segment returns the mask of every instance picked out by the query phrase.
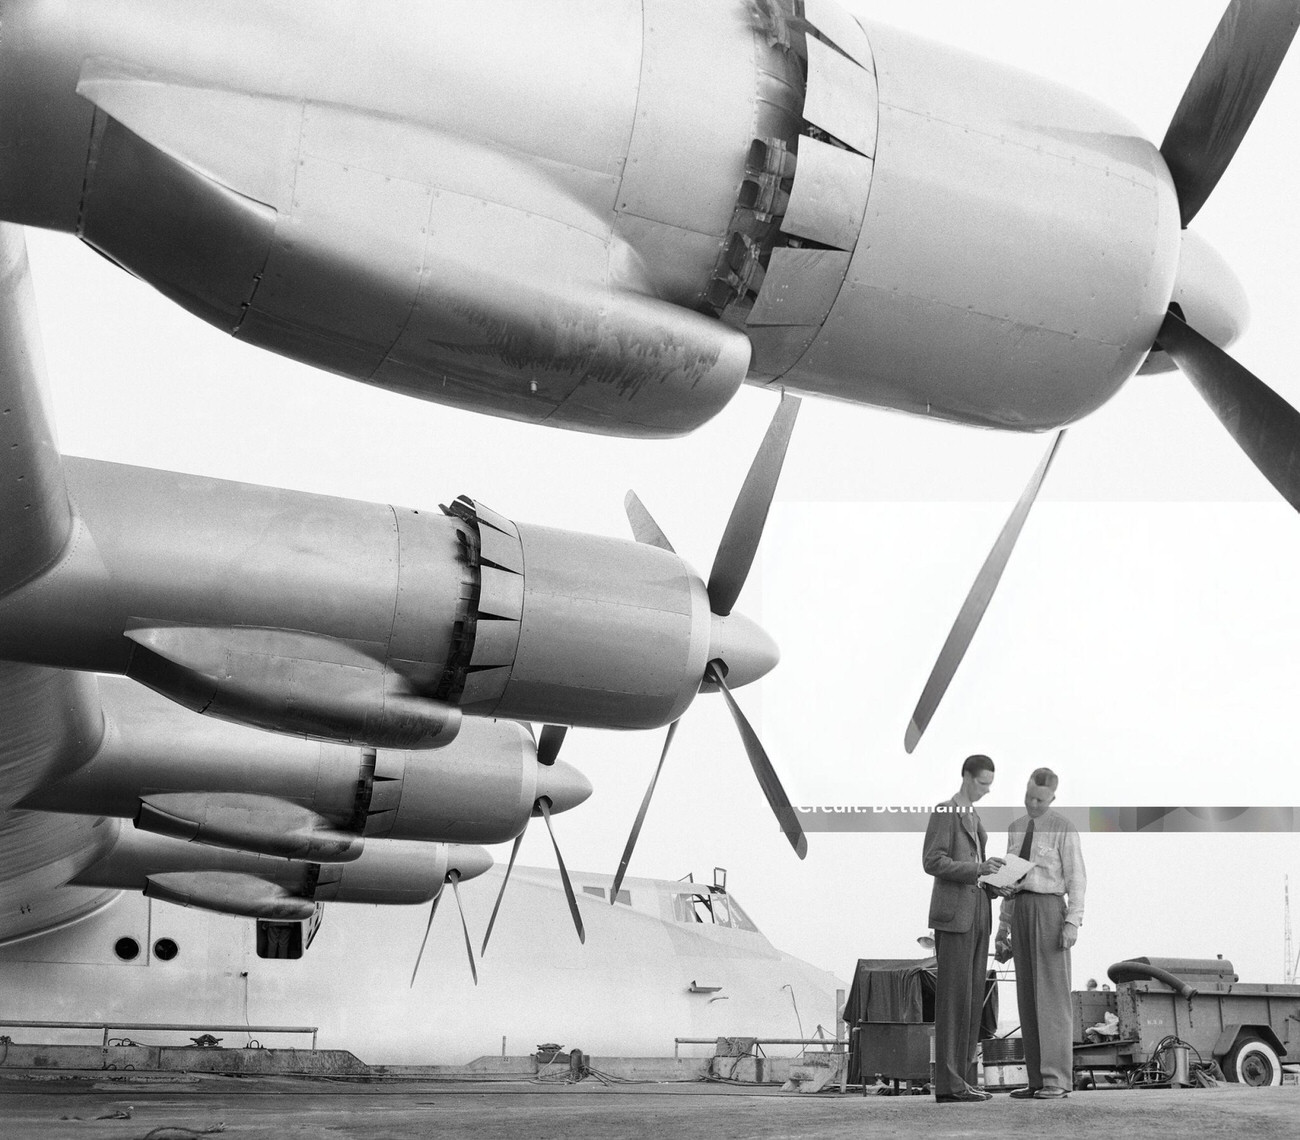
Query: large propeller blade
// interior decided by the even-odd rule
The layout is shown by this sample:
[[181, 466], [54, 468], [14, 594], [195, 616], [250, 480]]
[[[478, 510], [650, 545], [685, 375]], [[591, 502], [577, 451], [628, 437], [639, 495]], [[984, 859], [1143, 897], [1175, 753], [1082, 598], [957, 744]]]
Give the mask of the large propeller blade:
[[[538, 792], [546, 791], [535, 799], [530, 817], [540, 814], [544, 817], [554, 846], [561, 876], [580, 939], [585, 942], [585, 932], [578, 914], [573, 890], [551, 825], [550, 812], [556, 805], [562, 811], [583, 801], [590, 792], [590, 785], [579, 776], [577, 786], [573, 781], [571, 768], [565, 776], [566, 765], [555, 767], [561, 747], [568, 731], [568, 726], [548, 724], [543, 727], [537, 743], [536, 758], [541, 770], [549, 769], [544, 781], [539, 771]], [[508, 864], [489, 919], [480, 952], [485, 953], [509, 880], [527, 828], [528, 820], [514, 840]]]
[[1231, 0], [1188, 85], [1160, 148], [1176, 187], [1184, 228], [1200, 210], [1229, 164], [1251, 124], [1300, 25], [1300, 0]]
[[777, 410], [747, 475], [721, 539], [708, 581], [707, 590], [712, 613], [725, 617], [730, 614], [751, 568], [766, 521], [800, 405], [799, 398], [783, 394]]
[[485, 955], [487, 947], [504, 894], [526, 830], [526, 826], [515, 838], [506, 870], [503, 877], [500, 889], [492, 910], [480, 951], [480, 956]]
[[555, 763], [561, 746], [568, 730], [568, 726], [552, 725], [548, 724], [543, 727], [538, 741], [536, 758], [538, 764], [549, 767]]
[[[720, 541], [706, 589], [713, 618], [730, 620], [734, 625], [739, 619], [730, 616], [752, 567], [770, 509], [799, 410], [800, 400], [784, 393], [747, 474]], [[762, 789], [782, 828], [801, 859], [807, 854], [805, 837], [767, 754], [722, 679], [726, 669], [724, 650], [721, 660], [709, 660], [702, 679], [722, 690]], [[610, 895], [612, 905], [627, 869], [679, 721], [671, 723], [661, 755], [627, 840]], [[624, 504], [635, 538], [642, 543], [673, 551], [671, 544], [634, 492], [628, 491]], [[733, 642], [732, 665], [740, 660]], [[766, 667], [775, 661], [775, 650], [768, 642], [772, 655]]]
[[635, 539], [640, 543], [657, 547], [671, 553], [675, 553], [674, 549], [664, 533], [634, 491], [630, 490], [625, 495], [624, 506]]
[[465, 945], [473, 979], [475, 986], [478, 982], [477, 973], [468, 927], [458, 887], [460, 877], [459, 873], [454, 871], [448, 876], [450, 881], [457, 905], [459, 915], [462, 925]]
[[[546, 797], [541, 797], [534, 804], [534, 814], [540, 813], [544, 818], [554, 848], [561, 877], [570, 910], [580, 941], [585, 944], [585, 930], [577, 907], [575, 894], [552, 827], [550, 815], [550, 803]], [[526, 828], [515, 838], [506, 870], [492, 910], [480, 951], [481, 956], [485, 953], [508, 882], [526, 831]]]
[[1189, 378], [1233, 438], [1261, 472], [1294, 508], [1300, 511], [1300, 412], [1235, 360], [1180, 319], [1178, 315], [1170, 311], [1161, 328], [1157, 342]]
[[[464, 935], [466, 948], [474, 984], [478, 983], [477, 972], [466, 920], [458, 888], [461, 873], [456, 870], [450, 870], [445, 881], [450, 883], [455, 897]], [[427, 942], [438, 906], [444, 892], [445, 888], [434, 897], [431, 905], [428, 920], [413, 970], [409, 986], [413, 987]]]
[[417, 956], [408, 988], [413, 987], [427, 942], [437, 908], [442, 896], [441, 889], [432, 902], [426, 927]]
[[773, 767], [761, 743], [725, 683], [722, 672], [717, 666], [717, 662], [710, 662], [705, 671], [705, 679], [715, 684], [722, 693], [739, 731], [752, 767], [770, 806], [777, 818], [781, 828], [800, 859], [806, 856], [807, 842], [795, 812]]
[[613, 905], [627, 869], [654, 791], [675, 733], [680, 720], [670, 723], [658, 763], [645, 793], [626, 844], [614, 880], [610, 893], [610, 904]]
[[1061, 431], [1056, 436], [1034, 473], [989, 553], [951, 629], [928, 679], [905, 734], [905, 750], [911, 754], [930, 722], [974, 636], [1000, 580], [1022, 528], [1065, 433]]
[[580, 941], [585, 944], [585, 931], [577, 905], [575, 894], [552, 827], [549, 802], [543, 797], [538, 799], [537, 805], [546, 824], [554, 849], [568, 903]]

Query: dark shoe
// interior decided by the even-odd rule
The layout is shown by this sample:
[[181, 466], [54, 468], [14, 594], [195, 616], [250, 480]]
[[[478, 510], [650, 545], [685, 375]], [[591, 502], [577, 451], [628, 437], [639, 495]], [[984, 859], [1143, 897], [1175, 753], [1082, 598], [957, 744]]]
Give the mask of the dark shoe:
[[990, 1095], [971, 1090], [952, 1094], [936, 1094], [935, 1100], [939, 1103], [982, 1103], [992, 1097]]
[[1035, 1091], [1033, 1095], [1033, 1099], [1062, 1099], [1069, 1095], [1065, 1089], [1054, 1086], [1046, 1086]]
[[993, 1094], [989, 1092], [974, 1086], [968, 1086], [967, 1091], [977, 1096], [983, 1100], [989, 1100], [993, 1099]]
[[1039, 1090], [1032, 1087], [1027, 1087], [1014, 1090], [1009, 1094], [1012, 1099], [1030, 1099], [1034, 1098]]

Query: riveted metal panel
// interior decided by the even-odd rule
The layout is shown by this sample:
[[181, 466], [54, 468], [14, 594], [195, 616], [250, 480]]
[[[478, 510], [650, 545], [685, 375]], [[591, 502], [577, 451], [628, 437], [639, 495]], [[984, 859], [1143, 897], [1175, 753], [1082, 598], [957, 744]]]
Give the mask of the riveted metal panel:
[[[978, 70], [958, 53], [932, 58], [932, 47], [872, 30], [882, 82], [881, 138], [888, 141], [890, 161], [876, 166], [866, 217], [845, 284], [816, 342], [786, 379], [792, 388], [966, 422], [1037, 431], [1074, 420], [1107, 399], [1140, 362], [1161, 319], [1177, 259], [1176, 203], [1155, 147], [1125, 135], [1123, 120], [1105, 117], [1078, 96], [1080, 121], [1100, 119], [1095, 133], [1064, 132], [1056, 123], [1057, 107], [1038, 128], [1039, 146], [1026, 146], [1028, 87], [1041, 90], [1041, 80], [999, 74], [1002, 84], [971, 85], [964, 107], [928, 92]], [[921, 83], [915, 72], [929, 68], [930, 84]]]
[[[304, 154], [300, 158], [291, 214], [277, 217], [275, 237], [259, 284], [237, 333], [263, 346], [365, 378], [372, 374], [406, 325], [419, 289], [432, 194], [428, 186], [398, 179], [374, 171]], [[355, 288], [358, 277], [365, 278], [368, 288]]]
[[650, 290], [664, 300], [683, 305], [697, 305], [710, 269], [716, 261], [722, 239], [715, 234], [704, 234], [629, 214], [619, 214], [615, 219], [614, 234], [637, 252], [644, 264]]
[[519, 540], [517, 535], [502, 532], [487, 524], [480, 518], [479, 536], [480, 540], [480, 561], [485, 564], [489, 563], [503, 570], [518, 574], [523, 573], [523, 558]]
[[277, 217], [273, 208], [233, 190], [160, 151], [118, 123], [100, 115], [92, 141], [93, 163], [86, 179], [79, 230], [82, 239], [195, 314], [229, 332], [238, 327], [274, 242]]
[[866, 69], [874, 71], [874, 64], [867, 35], [851, 14], [833, 0], [804, 0], [804, 13], [807, 20], [822, 36]]
[[805, 137], [799, 140], [797, 167], [789, 202], [781, 226], [783, 232], [805, 238], [846, 251], [854, 250], [859, 235], [870, 189], [874, 163], [870, 158]]
[[480, 594], [478, 606], [478, 614], [493, 617], [518, 620], [522, 611], [524, 582], [523, 575], [483, 565], [480, 569]]
[[[408, 322], [380, 367], [368, 377], [372, 382], [426, 398], [518, 419], [617, 434], [674, 435], [693, 429], [726, 404], [744, 378], [749, 347], [719, 323], [651, 296], [635, 254], [606, 233], [599, 236], [523, 209], [438, 189], [434, 196], [419, 294]], [[726, 193], [729, 221], [740, 173]]]
[[89, 59], [82, 66], [77, 92], [160, 151], [222, 185], [281, 211], [290, 207], [303, 113], [302, 103], [234, 91], [188, 85], [165, 76], [133, 71], [111, 60]]
[[486, 526], [505, 534], [518, 537], [518, 530], [513, 522], [480, 502], [473, 501], [475, 515], [482, 527]]
[[[65, 667], [122, 671], [132, 643], [121, 636], [123, 615], [151, 614], [151, 624], [185, 621], [204, 626], [317, 631], [323, 640], [369, 647], [380, 660], [393, 623], [398, 576], [398, 531], [391, 507], [69, 457], [64, 464], [70, 495], [95, 539], [82, 544], [84, 572], [116, 584], [114, 594], [87, 592], [68, 613], [50, 611], [46, 620], [50, 651], [71, 651], [80, 663], [64, 660]], [[87, 632], [94, 621], [112, 620], [118, 631], [110, 640]], [[181, 511], [177, 502], [202, 502], [202, 509]], [[445, 619], [454, 612], [454, 597], [443, 601]], [[101, 647], [119, 663], [97, 655]], [[158, 518], [170, 519], [170, 527], [159, 528]]]
[[419, 691], [425, 691], [436, 681], [452, 651], [451, 641], [455, 601], [470, 590], [471, 567], [460, 556], [460, 522], [436, 512], [394, 509], [399, 538], [397, 592], [388, 656], [389, 666], [397, 670]]
[[403, 785], [401, 780], [392, 779], [384, 780], [377, 779], [373, 786], [368, 810], [374, 813], [392, 811], [396, 810], [401, 798]]
[[490, 667], [485, 669], [472, 670], [466, 675], [460, 700], [460, 704], [464, 712], [487, 716], [498, 704], [510, 676], [510, 667]]
[[405, 770], [408, 755], [403, 751], [391, 749], [376, 749], [373, 776], [376, 781], [389, 781], [400, 780]]
[[679, 714], [698, 689], [711, 623], [700, 585], [677, 556], [646, 544], [520, 525], [528, 567], [519, 649], [498, 714], [512, 718], [580, 725], [616, 723], [628, 728], [661, 726]]
[[830, 311], [844, 280], [852, 255], [842, 251], [782, 247], [773, 251], [762, 289], [747, 320], [748, 325], [820, 326]]
[[808, 39], [809, 74], [804, 109], [805, 119], [864, 155], [874, 156], [876, 143], [878, 108], [877, 87], [874, 75], [815, 39]]
[[471, 669], [489, 666], [508, 666], [513, 662], [519, 638], [519, 620], [480, 618], [476, 625], [474, 645], [470, 663]]
[[1180, 222], [1171, 179], [1155, 147], [1112, 110], [1042, 80], [882, 26], [867, 24], [879, 76], [880, 143], [889, 160], [876, 166], [864, 224], [845, 283], [817, 340], [781, 383], [798, 390], [964, 422], [1041, 431], [1075, 420], [1103, 403], [1141, 362], [1164, 315], [1178, 263]]
[[817, 334], [818, 326], [768, 326], [754, 325], [746, 328], [753, 350], [753, 363], [751, 369], [751, 377], [764, 381], [772, 381], [788, 372], [802, 357]]
[[722, 238], [729, 227], [755, 116], [755, 38], [746, 4], [680, 3], [673, 0], [644, 0], [644, 45], [636, 114], [617, 210]]
[[387, 836], [391, 833], [398, 814], [396, 808], [389, 808], [383, 811], [369, 811], [362, 826], [362, 834], [368, 838], [374, 837], [378, 838]]

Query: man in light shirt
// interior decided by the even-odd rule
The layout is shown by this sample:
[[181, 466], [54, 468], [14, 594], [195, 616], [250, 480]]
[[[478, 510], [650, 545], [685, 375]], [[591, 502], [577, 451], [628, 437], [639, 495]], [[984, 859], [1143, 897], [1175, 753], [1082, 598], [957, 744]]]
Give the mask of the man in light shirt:
[[1002, 904], [996, 947], [998, 961], [1015, 958], [1017, 998], [1029, 1080], [1028, 1088], [1011, 1093], [1014, 1098], [1055, 1099], [1067, 1096], [1073, 1085], [1073, 1019], [1070, 995], [1070, 949], [1075, 945], [1083, 916], [1086, 875], [1077, 828], [1052, 808], [1059, 780], [1052, 770], [1040, 767], [1031, 774], [1025, 796], [1026, 815], [1010, 823], [1007, 852], [1031, 860], [1034, 865]]

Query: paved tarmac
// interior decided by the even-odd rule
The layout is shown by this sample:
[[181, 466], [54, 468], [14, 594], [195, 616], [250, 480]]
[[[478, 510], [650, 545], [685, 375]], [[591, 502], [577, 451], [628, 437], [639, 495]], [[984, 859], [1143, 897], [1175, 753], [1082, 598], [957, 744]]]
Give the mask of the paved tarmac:
[[9, 1140], [189, 1140], [206, 1135], [302, 1140], [341, 1137], [425, 1140], [430, 1137], [606, 1140], [666, 1136], [673, 1139], [806, 1137], [821, 1140], [883, 1136], [1005, 1138], [1012, 1134], [1054, 1137], [1293, 1137], [1300, 1133], [1300, 1086], [1255, 1089], [1232, 1086], [1193, 1090], [1112, 1090], [1077, 1093], [1061, 1102], [1012, 1101], [1003, 1094], [981, 1105], [941, 1105], [926, 1097], [863, 1097], [855, 1093], [783, 1094], [775, 1089], [704, 1083], [674, 1084], [500, 1082], [342, 1083], [315, 1079], [184, 1076], [40, 1074], [29, 1078], [0, 1078], [0, 1135]]

